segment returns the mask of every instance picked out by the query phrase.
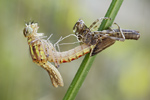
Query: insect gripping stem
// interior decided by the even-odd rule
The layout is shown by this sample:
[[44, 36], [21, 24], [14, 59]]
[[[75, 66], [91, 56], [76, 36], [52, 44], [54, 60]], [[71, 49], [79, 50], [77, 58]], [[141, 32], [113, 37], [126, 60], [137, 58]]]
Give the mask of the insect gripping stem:
[[[112, 29], [100, 31], [91, 31], [91, 29], [94, 29], [96, 24], [101, 22], [98, 21], [100, 21], [99, 19], [92, 23], [89, 28], [85, 25], [84, 21], [80, 19], [80, 20], [77, 21], [73, 28], [73, 30], [75, 34], [81, 42], [82, 42], [90, 46], [93, 45], [95, 45], [94, 49], [91, 52], [91, 56], [92, 56], [100, 52], [106, 48], [110, 46], [116, 42], [114, 41], [124, 41], [126, 39], [138, 40], [140, 37], [140, 35], [138, 31], [133, 30], [129, 30], [121, 29], [119, 25], [115, 23], [118, 27], [118, 29]], [[105, 16], [104, 18], [106, 19]], [[100, 19], [102, 19], [101, 17]]]

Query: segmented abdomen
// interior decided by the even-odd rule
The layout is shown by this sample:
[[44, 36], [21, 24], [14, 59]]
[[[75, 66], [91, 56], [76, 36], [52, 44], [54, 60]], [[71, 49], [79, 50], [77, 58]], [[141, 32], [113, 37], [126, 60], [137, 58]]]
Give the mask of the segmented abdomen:
[[79, 58], [80, 57], [90, 52], [93, 47], [94, 46], [89, 46], [85, 44], [83, 44], [79, 46], [74, 48], [75, 49], [67, 50], [69, 51], [60, 52], [56, 52], [55, 55], [56, 58], [55, 58], [58, 63], [63, 63], [72, 61]]
[[51, 43], [46, 40], [40, 39], [32, 43], [31, 42], [29, 43], [31, 58], [32, 56], [33, 62], [34, 62], [40, 65], [43, 65], [41, 64], [48, 62], [46, 61], [54, 62], [56, 67], [58, 67], [60, 63], [64, 63], [72, 61], [79, 58], [80, 57], [90, 52], [93, 47], [95, 46], [91, 45], [93, 46], [89, 46], [85, 44], [79, 45], [81, 46], [76, 47], [73, 49], [66, 51], [62, 52], [58, 52], [53, 46]]
[[[122, 29], [121, 31], [122, 31], [125, 37], [125, 39], [131, 39], [138, 40], [140, 37], [140, 35], [138, 31], [132, 30], [128, 30]], [[114, 29], [115, 32], [117, 32], [117, 34], [120, 34], [120, 31], [119, 29]], [[119, 36], [115, 36], [121, 38], [121, 35], [118, 35]]]

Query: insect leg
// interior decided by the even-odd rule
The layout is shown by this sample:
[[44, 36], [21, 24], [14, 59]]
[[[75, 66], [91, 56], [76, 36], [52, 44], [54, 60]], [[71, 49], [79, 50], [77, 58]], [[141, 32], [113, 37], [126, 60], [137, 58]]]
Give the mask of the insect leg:
[[60, 53], [59, 41], [60, 43], [62, 40], [62, 35], [56, 43], [54, 43], [54, 48], [58, 47], [57, 48]]
[[52, 36], [53, 34], [52, 34], [46, 39], [49, 40]]
[[54, 62], [56, 67], [58, 68], [59, 66], [58, 57], [57, 52], [52, 43], [48, 40], [46, 41], [48, 42], [47, 45], [48, 49], [49, 47], [48, 52], [50, 56], [48, 57], [48, 61], [53, 61]]
[[29, 43], [31, 44], [39, 40], [38, 38], [33, 40]]
[[[75, 34], [71, 34], [64, 37], [65, 38], [60, 37], [60, 38], [54, 45], [54, 47], [56, 47], [56, 45], [60, 52], [59, 45], [64, 45], [73, 44], [81, 42], [82, 41], [78, 40], [78, 36], [75, 35]], [[71, 36], [72, 36], [76, 37], [77, 41], [78, 42], [68, 43], [62, 43], [60, 44], [58, 43], [65, 39]]]
[[120, 32], [122, 36], [122, 38], [112, 37], [109, 38], [114, 39], [115, 39], [119, 41], [125, 41], [125, 37], [120, 26], [116, 23], [113, 24], [117, 25]]
[[[112, 30], [113, 31], [106, 30], [102, 30], [104, 31], [94, 31], [94, 34], [99, 36], [98, 37], [98, 38], [101, 42], [104, 38], [108, 38], [119, 41], [123, 40], [124, 39], [120, 38], [112, 36], [112, 35], [116, 33], [116, 32]], [[108, 31], [108, 32], [107, 33], [107, 31]]]
[[103, 17], [99, 18], [91, 24], [89, 28], [90, 30], [98, 27], [102, 20], [105, 19], [110, 19], [111, 21], [111, 18], [106, 17]]

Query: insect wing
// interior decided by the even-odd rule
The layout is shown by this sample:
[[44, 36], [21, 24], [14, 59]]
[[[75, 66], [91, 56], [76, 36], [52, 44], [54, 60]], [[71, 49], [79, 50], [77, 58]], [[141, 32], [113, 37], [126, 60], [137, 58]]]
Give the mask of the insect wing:
[[115, 40], [108, 38], [104, 38], [103, 40], [98, 42], [92, 52], [91, 56], [93, 56], [100, 52], [106, 48], [110, 46], [115, 43]]

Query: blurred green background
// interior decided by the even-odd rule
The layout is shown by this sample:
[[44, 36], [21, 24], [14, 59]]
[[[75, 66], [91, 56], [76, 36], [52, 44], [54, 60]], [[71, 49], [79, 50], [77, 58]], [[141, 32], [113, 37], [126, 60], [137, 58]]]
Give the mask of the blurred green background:
[[[0, 61], [0, 100], [61, 100], [65, 94], [81, 62], [84, 57], [81, 57], [80, 59], [67, 63], [61, 64], [59, 70], [64, 80], [65, 85], [64, 87], [54, 88], [52, 85], [47, 72], [40, 67], [33, 63], [29, 53], [29, 47], [28, 49], [27, 39], [23, 35], [22, 31], [25, 26], [25, 22], [32, 20], [39, 23], [40, 28], [38, 32], [42, 32], [48, 36], [53, 33], [53, 35], [50, 39], [53, 44], [62, 36], [71, 35], [73, 26], [78, 19], [80, 18], [84, 20], [87, 26], [97, 19], [104, 16], [112, 0], [62, 0], [1, 0], [0, 3]], [[108, 48], [102, 52], [98, 54], [90, 71], [75, 100], [150, 100], [150, 37], [150, 28], [149, 24], [150, 12], [149, 13], [150, 5], [150, 0], [125, 0], [115, 20], [123, 29], [134, 29], [140, 31], [141, 37], [138, 41], [128, 40], [124, 42], [117, 42], [112, 46]], [[61, 51], [66, 50], [73, 48], [78, 44], [72, 45], [64, 45], [60, 47]], [[66, 42], [70, 42], [77, 41], [72, 37], [71, 37], [63, 41]]]

